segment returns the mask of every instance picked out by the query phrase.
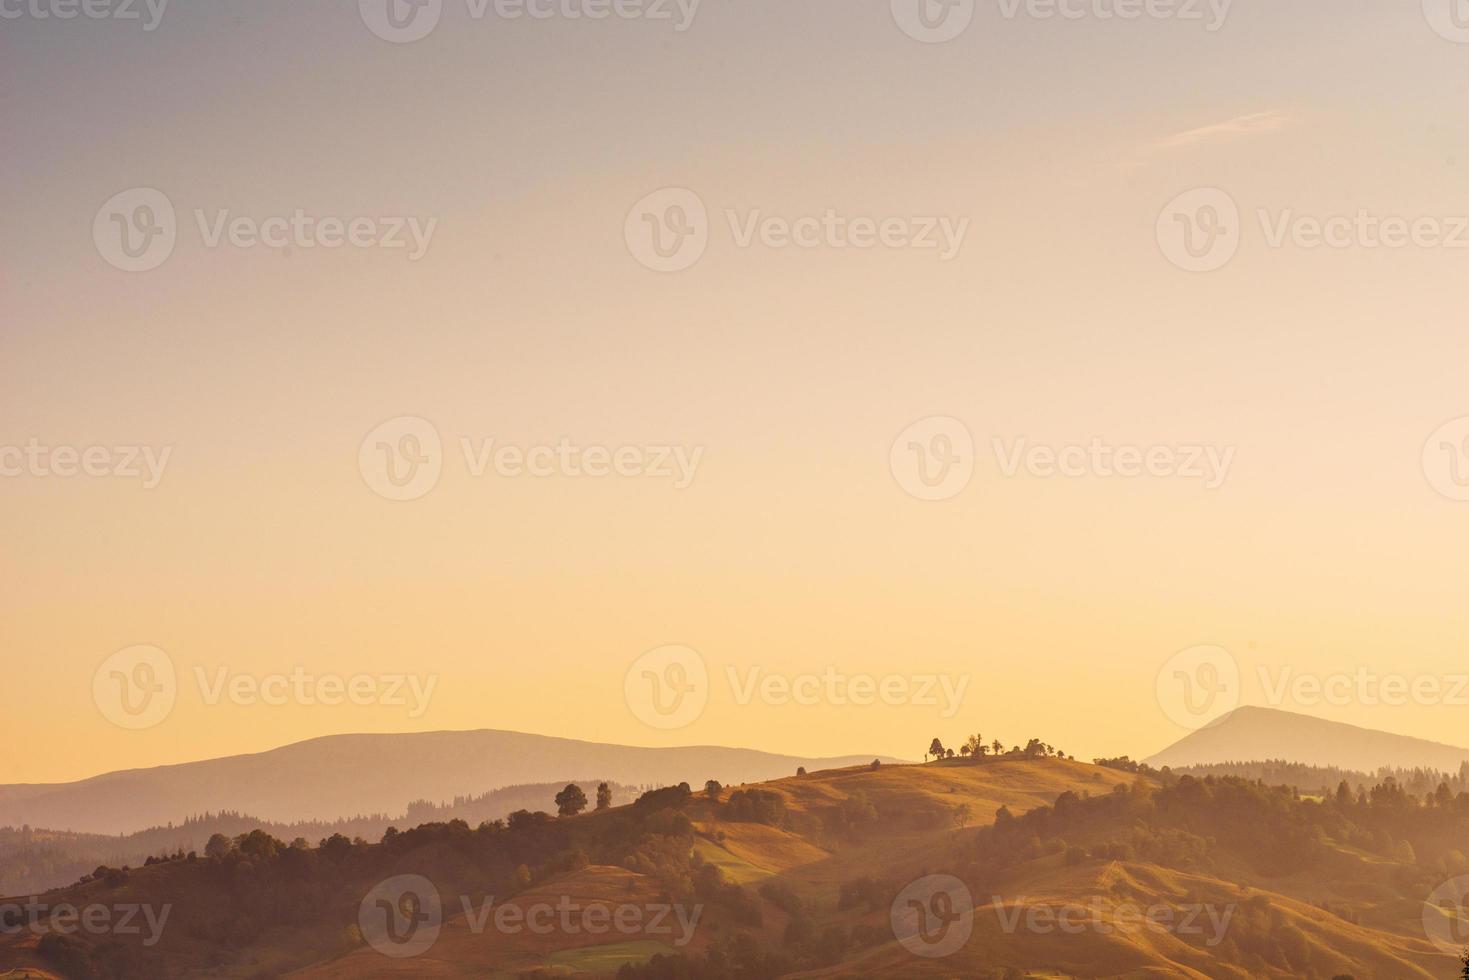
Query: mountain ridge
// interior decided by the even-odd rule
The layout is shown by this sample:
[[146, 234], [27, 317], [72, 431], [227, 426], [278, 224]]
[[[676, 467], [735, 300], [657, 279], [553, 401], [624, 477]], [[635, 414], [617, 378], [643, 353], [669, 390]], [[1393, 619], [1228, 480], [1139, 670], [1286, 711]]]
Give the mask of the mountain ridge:
[[1274, 708], [1250, 705], [1239, 707], [1206, 726], [1189, 734], [1142, 761], [1156, 768], [1277, 759], [1319, 766], [1333, 766], [1373, 773], [1383, 768], [1430, 768], [1456, 773], [1462, 763], [1469, 762], [1469, 748], [1408, 736]]
[[890, 757], [868, 755], [833, 757], [799, 756], [720, 746], [635, 747], [492, 729], [414, 733], [364, 733], [321, 736], [259, 752], [106, 773], [71, 782], [0, 785], [0, 826], [28, 824], [53, 830], [109, 834], [131, 833], [201, 813], [225, 810], [250, 813], [268, 822], [329, 821], [376, 813], [397, 813], [416, 800], [439, 801], [545, 779], [548, 773], [601, 772], [609, 779], [632, 785], [661, 785], [717, 779], [728, 783], [755, 782], [793, 773], [797, 767], [838, 768]]

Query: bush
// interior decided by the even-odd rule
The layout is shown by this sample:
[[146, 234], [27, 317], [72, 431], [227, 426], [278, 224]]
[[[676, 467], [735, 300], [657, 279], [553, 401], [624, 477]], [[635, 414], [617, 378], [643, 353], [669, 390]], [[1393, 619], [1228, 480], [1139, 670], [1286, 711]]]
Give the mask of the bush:
[[734, 821], [760, 823], [774, 826], [778, 826], [783, 822], [785, 813], [785, 800], [780, 794], [770, 791], [754, 789], [734, 791], [723, 809], [726, 819]]

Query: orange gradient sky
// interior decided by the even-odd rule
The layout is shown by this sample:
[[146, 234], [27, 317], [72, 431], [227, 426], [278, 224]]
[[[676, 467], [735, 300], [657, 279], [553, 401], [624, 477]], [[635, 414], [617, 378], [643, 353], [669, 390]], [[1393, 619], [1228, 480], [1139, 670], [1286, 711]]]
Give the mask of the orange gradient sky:
[[[6, 227], [0, 254], [0, 444], [172, 446], [167, 474], [155, 490], [126, 479], [0, 478], [0, 708], [10, 740], [0, 782], [40, 782], [249, 751], [336, 732], [501, 728], [639, 745], [730, 744], [798, 754], [921, 754], [932, 737], [1040, 738], [1078, 756], [1151, 753], [1187, 733], [1158, 705], [1154, 677], [1175, 650], [1219, 643], [1245, 667], [1244, 703], [1264, 703], [1256, 669], [1445, 676], [1465, 673], [1464, 560], [1469, 507], [1433, 491], [1419, 458], [1430, 432], [1469, 413], [1464, 249], [1270, 248], [1255, 213], [1469, 216], [1469, 48], [1435, 35], [1414, 4], [1236, 4], [1220, 32], [1182, 23], [1012, 20], [985, 6], [968, 32], [945, 45], [918, 44], [896, 28], [887, 4], [707, 3], [687, 32], [651, 22], [467, 21], [461, 5], [425, 40], [397, 46], [372, 36], [350, 2], [245, 10], [215, 2], [170, 9], [159, 28], [21, 19], [0, 24]], [[672, 732], [648, 728], [623, 701], [624, 673], [643, 652], [668, 643], [696, 648], [715, 670], [969, 676], [963, 710], [947, 720], [932, 706], [734, 704], [721, 682], [698, 720]], [[432, 246], [419, 262], [393, 251], [208, 248], [194, 226], [194, 209], [262, 218], [300, 208], [318, 214], [437, 218]], [[679, 445], [704, 451], [689, 489], [659, 479], [470, 476], [458, 455], [459, 437], [515, 444]], [[436, 674], [439, 686], [421, 718], [392, 706], [208, 705], [191, 685], [195, 667], [261, 677], [300, 665], [312, 673]], [[990, 444], [1022, 437], [1033, 443], [1234, 447], [1228, 480], [1005, 477]], [[971, 222], [961, 252], [737, 247], [723, 214], [956, 217]], [[629, 207], [664, 186], [695, 189], [713, 217], [709, 250], [691, 270], [663, 275], [640, 266], [622, 237]], [[1226, 189], [1245, 217], [1239, 254], [1218, 272], [1186, 274], [1161, 254], [1154, 225], [1169, 199], [1196, 186]], [[398, 415], [432, 420], [448, 449], [441, 482], [420, 501], [387, 502], [363, 482], [357, 449], [371, 429]], [[91, 239], [98, 207], [132, 186], [161, 189], [180, 212], [179, 245], [161, 269], [129, 275], [106, 264]], [[165, 722], [138, 732], [113, 726], [92, 700], [97, 665], [133, 643], [167, 650], [187, 682]], [[888, 466], [897, 433], [929, 415], [962, 419], [978, 444], [973, 481], [954, 499], [924, 503], [905, 492]], [[1461, 745], [1464, 706], [1354, 703], [1286, 708]]]

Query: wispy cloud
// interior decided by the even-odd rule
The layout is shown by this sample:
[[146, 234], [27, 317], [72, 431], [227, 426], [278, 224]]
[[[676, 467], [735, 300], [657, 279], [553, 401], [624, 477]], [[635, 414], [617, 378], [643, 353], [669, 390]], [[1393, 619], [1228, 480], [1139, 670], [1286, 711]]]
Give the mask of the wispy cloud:
[[1140, 149], [1145, 155], [1207, 143], [1218, 143], [1278, 131], [1284, 128], [1291, 120], [1282, 110], [1273, 109], [1241, 116], [1221, 122], [1184, 131], [1147, 142]]

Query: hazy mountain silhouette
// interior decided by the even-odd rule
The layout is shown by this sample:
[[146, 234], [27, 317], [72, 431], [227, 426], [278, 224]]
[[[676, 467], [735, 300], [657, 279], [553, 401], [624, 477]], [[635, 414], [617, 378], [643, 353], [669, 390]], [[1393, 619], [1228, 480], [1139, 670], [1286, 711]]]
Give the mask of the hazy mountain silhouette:
[[1448, 772], [1457, 772], [1462, 762], [1469, 761], [1469, 749], [1325, 720], [1276, 709], [1248, 706], [1237, 709], [1210, 726], [1192, 733], [1144, 761], [1155, 767], [1195, 765], [1275, 759], [1321, 766], [1332, 766], [1372, 773], [1383, 767], [1403, 768], [1426, 767]]
[[658, 748], [622, 746], [503, 731], [483, 730], [461, 732], [338, 735], [314, 739], [259, 753], [145, 769], [114, 772], [67, 784], [21, 784], [0, 786], [0, 826], [29, 824], [50, 829], [112, 834], [129, 833], [211, 811], [237, 810], [267, 821], [334, 820], [373, 813], [400, 814], [411, 800], [441, 801], [521, 783], [535, 783], [593, 772], [629, 785], [701, 784], [714, 778], [728, 785], [766, 780], [792, 774], [798, 766], [821, 770], [871, 762], [874, 755], [808, 759], [744, 749], [706, 746]]

